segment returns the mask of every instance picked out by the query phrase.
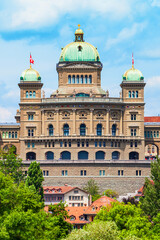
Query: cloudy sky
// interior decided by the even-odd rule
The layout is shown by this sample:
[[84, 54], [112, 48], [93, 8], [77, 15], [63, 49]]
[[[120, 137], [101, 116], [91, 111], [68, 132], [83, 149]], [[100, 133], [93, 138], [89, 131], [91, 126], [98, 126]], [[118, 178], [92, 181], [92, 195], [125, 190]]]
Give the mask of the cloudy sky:
[[22, 71], [29, 67], [29, 57], [30, 51], [35, 62], [34, 67], [40, 73], [47, 97], [51, 92], [57, 88], [58, 78], [57, 80], [56, 65], [60, 57], [61, 48], [74, 40], [74, 33], [79, 23], [84, 32], [85, 41], [89, 42], [98, 48], [101, 60], [103, 64], [102, 79], [102, 88], [110, 91], [110, 96], [119, 96], [120, 88], [120, 84], [122, 80], [122, 74], [131, 67], [131, 56], [133, 51], [135, 60], [135, 67], [142, 71], [146, 82], [145, 93], [145, 98], [146, 106], [145, 115], [151, 116], [160, 114], [160, 0], [80, 0], [6, 0], [8, 1], [0, 0], [0, 122], [14, 121], [14, 116], [18, 108], [19, 96], [19, 89], [17, 85]]

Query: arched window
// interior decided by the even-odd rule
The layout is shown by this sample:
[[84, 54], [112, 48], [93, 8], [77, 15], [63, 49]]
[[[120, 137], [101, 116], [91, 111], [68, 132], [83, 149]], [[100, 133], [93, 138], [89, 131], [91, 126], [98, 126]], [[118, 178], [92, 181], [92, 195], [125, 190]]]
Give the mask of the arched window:
[[136, 91], [136, 98], [138, 98], [138, 91]]
[[14, 138], [14, 132], [12, 132], [12, 138]]
[[79, 84], [79, 75], [77, 75], [77, 84]]
[[2, 133], [2, 138], [5, 138], [5, 132]]
[[88, 152], [86, 151], [81, 151], [79, 152], [78, 153], [78, 160], [84, 159], [88, 160]]
[[54, 158], [54, 153], [50, 151], [48, 151], [47, 153], [46, 151], [45, 157], [46, 155], [46, 160], [53, 160]]
[[97, 155], [95, 157], [97, 160], [100, 159], [104, 160], [105, 158], [105, 152], [103, 151], [97, 151], [95, 155]]
[[132, 98], [135, 98], [135, 91], [132, 91]]
[[53, 125], [51, 123], [49, 126], [49, 136], [53, 136]]
[[135, 160], [139, 160], [139, 153], [135, 152], [130, 152], [129, 155], [129, 159], [132, 160], [132, 159]]
[[112, 151], [112, 159], [117, 159], [118, 160], [120, 156], [120, 153], [118, 151], [114, 151], [113, 153]]
[[97, 124], [97, 136], [102, 136], [102, 124]]
[[63, 135], [65, 136], [69, 136], [69, 125], [68, 124], [64, 124], [63, 131]]
[[26, 153], [26, 160], [36, 160], [36, 154], [33, 152], [30, 152]]
[[86, 125], [85, 124], [81, 124], [80, 127], [80, 136], [85, 136], [86, 134]]
[[89, 84], [92, 84], [92, 77], [93, 76], [89, 75]]
[[75, 84], [75, 75], [73, 75], [72, 78], [72, 84]]
[[128, 97], [131, 98], [131, 91], [128, 92]]
[[28, 98], [29, 94], [28, 96], [28, 91], [26, 91], [26, 98]]
[[30, 91], [29, 96], [31, 99], [32, 97], [32, 91]]
[[113, 124], [112, 127], [112, 136], [116, 136], [116, 124]]
[[71, 76], [69, 74], [68, 79], [68, 84], [71, 84]]
[[83, 84], [83, 75], [81, 75], [81, 84]]
[[17, 138], [17, 132], [15, 132], [15, 138]]
[[85, 75], [85, 84], [89, 83], [88, 82], [87, 75]]
[[33, 92], [33, 98], [37, 97], [36, 96], [36, 92], [34, 90]]
[[64, 160], [70, 160], [71, 158], [71, 153], [68, 151], [65, 151], [61, 152], [60, 156], [61, 154], [61, 159]]
[[9, 132], [9, 138], [11, 138], [11, 132]]
[[[6, 132], [6, 138], [8, 138], [8, 132]], [[18, 132], [15, 132], [15, 139], [16, 137], [16, 133]]]

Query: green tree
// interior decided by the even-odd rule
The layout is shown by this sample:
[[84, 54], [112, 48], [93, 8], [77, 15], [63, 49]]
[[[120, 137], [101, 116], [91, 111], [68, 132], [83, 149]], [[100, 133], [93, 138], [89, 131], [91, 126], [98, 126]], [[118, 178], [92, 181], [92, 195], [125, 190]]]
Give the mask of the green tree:
[[111, 208], [105, 208], [105, 207], [99, 212], [95, 218], [95, 220], [106, 221], [114, 221], [121, 232], [121, 237], [126, 237], [130, 235], [136, 237], [146, 239], [151, 239], [149, 238], [148, 237], [150, 233], [151, 236], [151, 231], [152, 225], [149, 221], [147, 216], [144, 216], [144, 213], [140, 206], [136, 207], [136, 206], [131, 204], [117, 203], [113, 203]]
[[61, 215], [66, 218], [68, 218], [69, 217], [67, 211], [65, 209], [65, 203], [64, 203], [61, 201], [60, 203], [52, 205], [51, 206], [50, 204], [48, 209], [50, 213], [51, 211], [53, 216], [57, 216]]
[[71, 224], [66, 222], [61, 214], [54, 216], [52, 214], [44, 212], [44, 204], [40, 201], [41, 197], [35, 190], [32, 186], [28, 188], [25, 183], [21, 182], [19, 186], [13, 182], [13, 180], [10, 176], [6, 176], [2, 173], [0, 173], [0, 240], [38, 240], [58, 240], [64, 238], [70, 232], [72, 228]]
[[117, 192], [110, 189], [108, 189], [104, 191], [103, 194], [104, 195], [111, 198], [117, 198], [119, 196]]
[[18, 184], [23, 180], [25, 176], [23, 172], [22, 159], [16, 156], [15, 151], [15, 147], [13, 146], [10, 148], [9, 148], [7, 152], [3, 150], [0, 150], [0, 171], [4, 173], [5, 175], [9, 175], [8, 174], [13, 178], [14, 182], [18, 183]]
[[84, 190], [89, 193], [92, 197], [92, 201], [94, 201], [98, 199], [98, 198], [102, 196], [99, 194], [99, 188], [97, 184], [94, 179], [90, 179], [84, 187], [83, 190]]
[[85, 227], [84, 228], [79, 230], [75, 230], [71, 232], [66, 239], [67, 240], [107, 240], [120, 240], [119, 235], [118, 237], [119, 233], [117, 226], [114, 222], [105, 222], [101, 221], [99, 222], [94, 222], [90, 224], [89, 224]]
[[144, 187], [144, 198], [141, 198], [141, 206], [145, 213], [152, 218], [155, 217], [160, 210], [160, 158], [158, 158], [153, 162], [151, 162], [151, 180], [153, 180], [153, 182], [152, 182], [148, 179], [146, 179]]
[[40, 164], [35, 161], [31, 163], [28, 169], [28, 175], [26, 179], [26, 182], [27, 186], [34, 186], [36, 190], [37, 193], [40, 194], [41, 198], [42, 201], [44, 196], [43, 190], [42, 183], [44, 180], [43, 176], [42, 171], [40, 168]]

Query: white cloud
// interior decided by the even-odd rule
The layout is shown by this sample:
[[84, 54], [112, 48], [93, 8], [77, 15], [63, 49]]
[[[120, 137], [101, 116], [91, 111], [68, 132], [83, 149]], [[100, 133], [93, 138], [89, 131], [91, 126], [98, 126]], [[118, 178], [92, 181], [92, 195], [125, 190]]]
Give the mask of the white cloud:
[[100, 1], [94, 0], [61, 0], [8, 0], [5, 7], [1, 12], [0, 17], [1, 24], [1, 28], [6, 29], [34, 29], [38, 27], [42, 27], [50, 25], [57, 22], [60, 18], [66, 14], [71, 14], [74, 16], [80, 15], [80, 16], [84, 13], [89, 10], [91, 15], [104, 15], [109, 18], [116, 19], [123, 18], [131, 15], [132, 11], [132, 6], [133, 0], [127, 1], [129, 0], [98, 0]]
[[160, 7], [160, 0], [151, 0], [151, 6], [156, 7]]
[[158, 47], [160, 46], [155, 47], [154, 45], [154, 49], [149, 49], [148, 47], [148, 49], [141, 52], [139, 54], [144, 57], [149, 58], [154, 58], [155, 59], [160, 58], [160, 49]]
[[142, 32], [143, 30], [146, 26], [146, 22], [142, 22], [144, 23], [134, 23], [131, 28], [123, 28], [115, 38], [109, 38], [107, 41], [106, 45], [106, 49], [110, 49], [112, 46], [117, 44], [121, 42], [131, 38], [135, 36], [138, 33]]
[[157, 90], [158, 86], [160, 89], [160, 76], [154, 76], [150, 78], [149, 77], [146, 81], [147, 83], [147, 87], [156, 87]]
[[14, 116], [13, 113], [15, 109], [10, 110], [3, 107], [0, 107], [0, 121], [1, 123], [13, 121], [15, 122], [14, 118], [12, 117]]

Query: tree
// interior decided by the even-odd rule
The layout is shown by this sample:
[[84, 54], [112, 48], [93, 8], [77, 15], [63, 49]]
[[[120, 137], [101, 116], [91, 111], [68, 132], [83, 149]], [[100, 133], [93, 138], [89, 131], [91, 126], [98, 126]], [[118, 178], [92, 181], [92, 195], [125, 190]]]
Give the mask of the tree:
[[52, 205], [49, 205], [48, 211], [49, 211], [50, 213], [51, 211], [53, 216], [57, 216], [61, 215], [66, 218], [70, 217], [69, 216], [66, 210], [65, 209], [65, 203], [62, 203], [62, 200], [60, 203]]
[[103, 194], [104, 195], [111, 198], [117, 198], [119, 196], [117, 192], [110, 189], [108, 189], [104, 191]]
[[42, 183], [44, 179], [43, 177], [42, 170], [40, 168], [40, 164], [35, 161], [31, 163], [28, 169], [28, 175], [26, 179], [26, 182], [27, 186], [32, 186], [32, 184], [35, 188], [37, 193], [40, 194], [41, 198], [41, 200], [43, 200], [44, 194], [43, 195], [43, 190]]
[[94, 201], [98, 199], [101, 195], [99, 195], [99, 188], [97, 184], [94, 179], [90, 179], [84, 187], [83, 190], [84, 190], [90, 194], [91, 196], [92, 194], [92, 201]]
[[36, 239], [45, 240], [58, 240], [64, 238], [71, 231], [72, 227], [70, 223], [65, 222], [64, 218], [59, 214], [57, 212], [57, 216], [47, 213], [43, 210], [44, 206], [44, 203], [40, 201], [41, 197], [35, 190], [32, 186], [28, 187], [25, 183], [21, 182], [19, 186], [13, 182], [10, 176], [6, 176], [2, 173], [0, 173], [0, 240], [29, 240], [38, 240]]
[[5, 175], [9, 175], [8, 174], [13, 178], [14, 182], [18, 183], [18, 184], [23, 180], [24, 180], [25, 175], [24, 175], [22, 167], [22, 159], [18, 158], [15, 154], [15, 148], [13, 145], [11, 148], [10, 147], [6, 153], [4, 150], [1, 150], [0, 153], [0, 167], [1, 173], [2, 171]]
[[95, 218], [95, 220], [104, 221], [114, 221], [121, 232], [121, 236], [124, 237], [135, 236], [139, 238], [151, 239], [153, 238], [147, 238], [151, 236], [151, 231], [152, 225], [149, 221], [148, 217], [143, 215], [145, 214], [144, 213], [140, 206], [135, 207], [137, 206], [131, 204], [117, 203], [113, 203], [111, 208], [109, 208], [103, 207], [101, 211], [99, 212]]
[[131, 197], [125, 198], [125, 197], [121, 200], [126, 204], [130, 203], [136, 205], [136, 207], [139, 203], [139, 201], [134, 198], [136, 197]]
[[144, 189], [143, 191], [144, 197], [140, 199], [141, 203], [142, 203], [141, 206], [145, 213], [152, 218], [155, 217], [160, 210], [160, 158], [158, 158], [153, 162], [151, 162], [151, 181], [148, 179], [145, 180]]
[[119, 235], [118, 229], [115, 223], [113, 222], [105, 222], [102, 221], [98, 222], [94, 222], [90, 224], [89, 224], [85, 227], [84, 228], [79, 230], [75, 230], [71, 232], [66, 239], [67, 240], [104, 240], [117, 240], [121, 239], [117, 236]]

